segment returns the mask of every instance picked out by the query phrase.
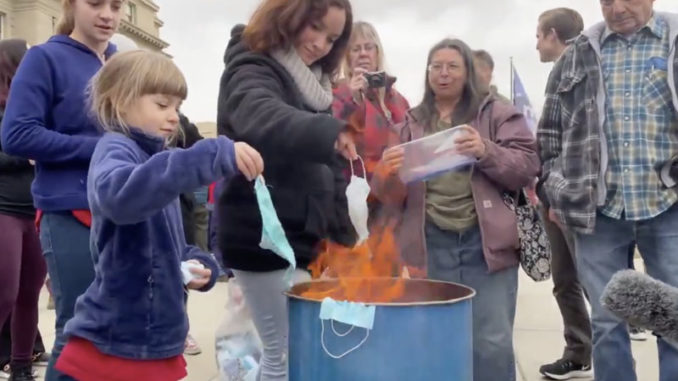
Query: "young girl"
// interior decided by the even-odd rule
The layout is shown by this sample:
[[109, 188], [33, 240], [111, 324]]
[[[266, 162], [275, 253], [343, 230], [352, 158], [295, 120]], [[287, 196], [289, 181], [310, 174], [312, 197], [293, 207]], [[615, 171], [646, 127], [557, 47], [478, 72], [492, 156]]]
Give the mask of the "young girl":
[[[12, 315], [11, 334], [11, 380], [16, 381], [32, 380], [32, 357], [37, 330], [39, 293], [45, 278], [46, 270], [44, 260], [41, 254], [38, 236], [33, 223], [35, 211], [31, 197], [30, 186], [34, 176], [34, 169], [28, 160], [7, 155], [0, 145], [0, 232], [0, 247], [2, 251], [0, 258], [0, 327], [4, 327], [6, 322]], [[21, 60], [27, 50], [27, 41], [16, 39], [0, 40], [0, 119], [2, 116], [12, 79]]]
[[[298, 268], [303, 269], [317, 256], [319, 243], [327, 238], [351, 247], [357, 239], [349, 218], [345, 193], [347, 184], [342, 172], [356, 156], [352, 135], [346, 123], [330, 115], [332, 100], [330, 78], [336, 71], [344, 54], [351, 33], [352, 17], [349, 0], [264, 0], [245, 28], [235, 27], [225, 57], [226, 68], [221, 80], [217, 120], [219, 133], [247, 142], [260, 151], [268, 164], [266, 180], [275, 208], [295, 255]], [[287, 287], [284, 277], [288, 263], [271, 251], [260, 248], [262, 221], [252, 185], [244, 181], [234, 181], [225, 188], [219, 200], [219, 247], [227, 267], [232, 269], [252, 312], [253, 319], [263, 343], [260, 376], [262, 381], [287, 379], [287, 364], [286, 360], [288, 323], [286, 299], [283, 292]], [[308, 272], [298, 277], [310, 279]]]
[[94, 79], [91, 92], [93, 110], [106, 132], [97, 145], [89, 168], [87, 194], [92, 212], [92, 245], [96, 261], [94, 282], [77, 302], [75, 316], [66, 324], [65, 333], [70, 338], [57, 364], [59, 370], [80, 381], [156, 380], [160, 381], [179, 380], [187, 375], [182, 354], [188, 326], [184, 303], [181, 261], [196, 261], [207, 268], [191, 270], [194, 278], [187, 288], [205, 291], [212, 287], [218, 273], [217, 264], [208, 254], [185, 244], [178, 195], [223, 178], [230, 178], [242, 171], [244, 181], [251, 181], [263, 171], [263, 163], [259, 153], [243, 143], [235, 143], [224, 137], [202, 140], [188, 149], [166, 149], [168, 140], [174, 138], [179, 126], [178, 110], [187, 93], [184, 77], [171, 60], [158, 53], [132, 51], [116, 54]]
[[90, 217], [86, 194], [87, 168], [100, 134], [95, 122], [88, 116], [85, 104], [85, 89], [89, 80], [115, 51], [115, 47], [108, 42], [120, 23], [122, 0], [62, 0], [63, 14], [56, 35], [44, 44], [33, 47], [26, 54], [13, 81], [2, 129], [2, 146], [6, 153], [35, 161], [36, 176], [32, 186], [32, 193], [38, 216], [42, 249], [46, 261], [56, 305], [55, 342], [46, 377], [46, 381], [54, 381], [62, 378], [52, 369], [65, 343], [63, 327], [72, 316], [76, 298], [81, 295], [94, 279], [93, 261], [89, 249]]

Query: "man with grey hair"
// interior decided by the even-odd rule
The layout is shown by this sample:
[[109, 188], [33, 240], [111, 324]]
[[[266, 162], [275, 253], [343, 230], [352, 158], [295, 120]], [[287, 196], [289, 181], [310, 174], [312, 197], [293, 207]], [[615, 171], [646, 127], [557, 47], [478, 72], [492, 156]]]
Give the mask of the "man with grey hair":
[[[600, 0], [604, 21], [592, 27], [579, 36], [555, 65], [548, 82], [544, 109], [537, 133], [543, 169], [539, 185], [540, 199], [549, 207], [552, 215], [561, 225], [574, 233], [578, 275], [590, 298], [593, 330], [593, 365], [596, 381], [636, 381], [627, 325], [600, 304], [600, 296], [605, 286], [615, 273], [629, 267], [628, 248], [635, 241], [645, 262], [648, 274], [672, 286], [678, 286], [678, 196], [674, 181], [664, 182], [659, 172], [678, 155], [678, 58], [676, 54], [678, 39], [678, 15], [653, 11], [654, 0]], [[678, 348], [660, 338], [658, 342], [660, 381], [678, 381]]]

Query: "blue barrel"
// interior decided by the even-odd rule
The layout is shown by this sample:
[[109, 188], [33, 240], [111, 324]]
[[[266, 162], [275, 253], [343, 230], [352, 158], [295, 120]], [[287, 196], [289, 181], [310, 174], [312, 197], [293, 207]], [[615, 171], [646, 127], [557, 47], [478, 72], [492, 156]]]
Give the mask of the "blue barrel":
[[[337, 280], [313, 281], [297, 285], [288, 292], [290, 325], [289, 336], [289, 381], [429, 381], [440, 380], [473, 381], [472, 324], [471, 300], [475, 293], [474, 289], [458, 284], [418, 279], [407, 279], [405, 285], [403, 297], [394, 303], [374, 304], [376, 308], [372, 331], [332, 321], [321, 321], [319, 317], [321, 302], [299, 296], [309, 289], [330, 289], [337, 286]], [[394, 282], [387, 278], [370, 280], [370, 282]]]

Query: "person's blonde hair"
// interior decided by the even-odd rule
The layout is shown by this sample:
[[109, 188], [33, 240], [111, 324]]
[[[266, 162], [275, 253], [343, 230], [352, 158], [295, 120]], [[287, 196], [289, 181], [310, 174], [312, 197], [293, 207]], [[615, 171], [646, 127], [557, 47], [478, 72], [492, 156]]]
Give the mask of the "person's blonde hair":
[[57, 34], [66, 35], [70, 35], [73, 31], [75, 26], [74, 11], [74, 0], [61, 0], [61, 5], [62, 11], [61, 16], [57, 25], [56, 32]]
[[[356, 39], [361, 38], [367, 39], [376, 45], [377, 53], [377, 71], [385, 71], [385, 62], [383, 44], [382, 46], [381, 40], [376, 30], [372, 24], [362, 21], [358, 21], [353, 24], [352, 32], [349, 41], [345, 56], [342, 62], [341, 73], [341, 79], [348, 81], [353, 75], [350, 65], [350, 57], [351, 47], [354, 43]], [[382, 109], [382, 110], [389, 119], [391, 118], [391, 111], [385, 106], [386, 88], [380, 88], [377, 92], [379, 105]]]
[[383, 48], [379, 35], [373, 25], [367, 22], [362, 21], [358, 21], [353, 24], [352, 32], [349, 41], [348, 48], [342, 62], [342, 66], [341, 71], [344, 78], [349, 79], [353, 75], [350, 65], [350, 48], [357, 38], [363, 38], [373, 42], [377, 48], [377, 71], [383, 71], [385, 64]]
[[90, 94], [91, 110], [104, 130], [129, 134], [129, 128], [122, 115], [125, 110], [129, 109], [134, 102], [144, 95], [159, 94], [178, 97], [184, 100], [187, 96], [187, 84], [184, 76], [177, 66], [167, 57], [159, 53], [140, 50], [114, 54], [93, 78], [90, 84]]

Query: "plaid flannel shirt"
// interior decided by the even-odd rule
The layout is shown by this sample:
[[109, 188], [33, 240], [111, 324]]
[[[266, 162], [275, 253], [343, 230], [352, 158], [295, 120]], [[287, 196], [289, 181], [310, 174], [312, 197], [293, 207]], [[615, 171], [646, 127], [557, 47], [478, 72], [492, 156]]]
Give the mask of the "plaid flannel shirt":
[[678, 199], [678, 194], [672, 189], [664, 188], [656, 169], [657, 165], [667, 161], [678, 151], [678, 122], [675, 109], [671, 103], [671, 93], [667, 78], [668, 70], [667, 59], [670, 45], [668, 26], [663, 18], [652, 17], [648, 24], [637, 33], [627, 38], [607, 30], [602, 37], [602, 66], [607, 99], [604, 128], [608, 144], [609, 161], [605, 179], [607, 190], [606, 204], [602, 209], [602, 213], [615, 219], [642, 220], [653, 218], [670, 208]]
[[[388, 136], [393, 131], [393, 126], [404, 121], [409, 107], [408, 102], [392, 85], [395, 80], [392, 76], [388, 78], [390, 82], [385, 92], [384, 105], [388, 111], [388, 115], [382, 108], [378, 100], [377, 90], [372, 89], [367, 92], [363, 101], [359, 103], [355, 102], [350, 89], [346, 83], [342, 83], [333, 90], [334, 100], [332, 105], [333, 115], [337, 118], [348, 122], [359, 130], [356, 141], [356, 146], [358, 153], [364, 161], [367, 171], [365, 175], [368, 180], [372, 177], [372, 172], [381, 158], [383, 151], [387, 148]], [[359, 162], [353, 163], [355, 173], [359, 176], [363, 176], [362, 169]], [[347, 172], [350, 177], [350, 167]]]
[[[539, 151], [543, 166], [538, 188], [541, 200], [556, 213], [559, 219], [572, 229], [584, 233], [593, 233], [597, 210], [607, 204], [608, 194], [606, 174], [609, 167], [608, 142], [605, 125], [607, 100], [603, 73], [600, 42], [605, 30], [605, 23], [599, 23], [580, 35], [557, 62], [549, 78], [544, 107], [538, 130]], [[667, 59], [667, 76], [672, 98], [669, 106], [678, 109], [678, 56], [675, 51], [678, 38], [678, 15], [655, 12], [655, 17], [665, 21], [671, 45]], [[678, 137], [675, 127], [670, 133]], [[670, 151], [670, 157], [678, 153]]]

